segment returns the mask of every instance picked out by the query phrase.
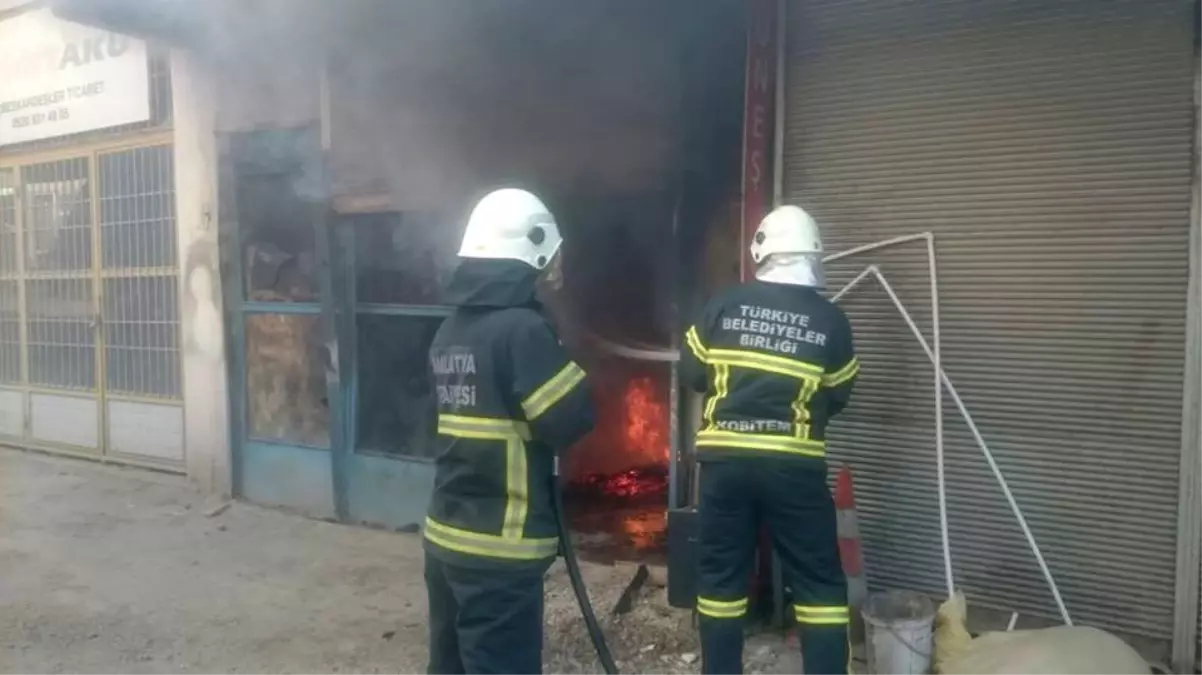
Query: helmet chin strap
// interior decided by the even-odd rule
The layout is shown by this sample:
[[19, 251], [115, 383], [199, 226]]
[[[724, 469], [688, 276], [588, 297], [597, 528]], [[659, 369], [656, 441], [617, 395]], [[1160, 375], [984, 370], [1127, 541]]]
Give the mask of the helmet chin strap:
[[818, 288], [824, 288], [825, 280], [821, 261], [817, 256], [794, 254], [775, 254], [769, 256], [758, 268], [756, 272], [756, 278], [762, 281]]

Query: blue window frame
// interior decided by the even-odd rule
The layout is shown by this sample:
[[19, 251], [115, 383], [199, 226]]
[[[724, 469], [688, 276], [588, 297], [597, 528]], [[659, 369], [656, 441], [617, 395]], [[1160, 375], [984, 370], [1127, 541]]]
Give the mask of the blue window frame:
[[341, 226], [339, 255], [344, 261], [344, 287], [346, 306], [354, 306], [353, 322], [345, 326], [344, 340], [351, 352], [349, 361], [353, 366], [347, 391], [350, 447], [356, 452], [428, 462], [435, 454], [436, 411], [427, 364], [427, 353], [436, 331], [451, 308], [437, 304], [455, 262], [454, 247], [457, 231], [437, 215], [421, 213], [387, 213], [348, 217]]

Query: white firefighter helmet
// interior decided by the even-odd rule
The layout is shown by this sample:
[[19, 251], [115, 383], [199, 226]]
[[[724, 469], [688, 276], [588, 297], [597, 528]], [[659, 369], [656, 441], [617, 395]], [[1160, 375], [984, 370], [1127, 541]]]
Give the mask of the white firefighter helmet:
[[538, 270], [544, 269], [551, 261], [562, 245], [562, 238], [553, 216], [543, 202], [532, 193], [519, 189], [507, 188], [493, 191], [480, 200], [469, 217], [458, 255], [463, 258], [492, 259], [505, 259], [521, 261]]
[[766, 215], [757, 228], [750, 250], [754, 262], [759, 264], [773, 254], [797, 254], [821, 257], [823, 246], [820, 232], [817, 222], [802, 208], [791, 205], [782, 205]]

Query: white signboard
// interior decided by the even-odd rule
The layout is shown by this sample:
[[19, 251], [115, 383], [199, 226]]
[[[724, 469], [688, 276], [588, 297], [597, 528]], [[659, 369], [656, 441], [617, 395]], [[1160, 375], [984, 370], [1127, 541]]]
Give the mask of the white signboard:
[[60, 20], [48, 8], [24, 13], [0, 22], [0, 146], [65, 135], [148, 120], [150, 116], [149, 79], [146, 43], [130, 37]]

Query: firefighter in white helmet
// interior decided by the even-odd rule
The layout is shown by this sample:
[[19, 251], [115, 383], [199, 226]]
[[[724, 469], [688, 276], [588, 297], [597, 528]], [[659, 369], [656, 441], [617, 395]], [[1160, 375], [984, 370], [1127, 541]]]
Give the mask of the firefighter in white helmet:
[[594, 416], [583, 370], [568, 356], [535, 298], [536, 281], [557, 273], [562, 238], [552, 214], [538, 197], [519, 189], [501, 189], [484, 196], [470, 216], [459, 253], [461, 261], [450, 282], [446, 302], [456, 308], [436, 333], [429, 354], [438, 403], [438, 442], [434, 491], [424, 528], [425, 570], [430, 616], [430, 673], [541, 673], [543, 618], [543, 576], [559, 551], [553, 499], [553, 458], [591, 430]]
[[743, 627], [758, 531], [766, 523], [792, 593], [806, 673], [847, 673], [849, 605], [839, 556], [834, 506], [826, 481], [825, 443], [829, 421], [847, 405], [859, 365], [854, 353], [851, 326], [842, 310], [818, 293], [824, 285], [821, 236], [817, 223], [804, 209], [784, 205], [768, 214], [758, 227], [749, 251], [757, 267], [755, 280], [723, 290], [707, 304], [701, 319], [686, 332], [682, 374], [688, 385], [705, 396], [702, 427], [695, 436], [700, 470], [698, 611], [705, 673], [739, 673], [742, 667]]

